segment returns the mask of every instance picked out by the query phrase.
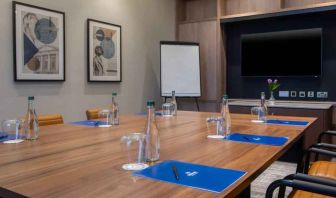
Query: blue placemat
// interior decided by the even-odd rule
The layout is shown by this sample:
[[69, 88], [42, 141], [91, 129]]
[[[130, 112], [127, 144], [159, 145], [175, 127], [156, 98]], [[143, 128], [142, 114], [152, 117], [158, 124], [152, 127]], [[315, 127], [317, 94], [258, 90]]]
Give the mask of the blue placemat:
[[25, 139], [25, 136], [21, 135], [20, 134], [17, 138], [15, 134], [8, 134], [4, 132], [0, 132], [0, 142], [3, 142], [11, 140], [20, 139]]
[[248, 134], [234, 133], [223, 139], [234, 141], [243, 142], [257, 144], [261, 144], [275, 146], [281, 146], [285, 144], [288, 140], [288, 138], [286, 137], [280, 137], [266, 136], [254, 135]]
[[81, 121], [71, 122], [71, 124], [75, 125], [79, 125], [93, 127], [98, 127], [100, 125], [106, 125], [107, 123], [102, 121], [90, 120], [83, 120], [85, 121]]
[[[136, 113], [136, 115], [144, 116], [147, 115], [147, 112], [140, 112]], [[162, 112], [158, 111], [154, 113], [156, 114], [154, 115], [158, 116], [162, 116]]]
[[3, 138], [7, 137], [7, 133], [0, 131], [0, 139]]
[[301, 126], [305, 126], [309, 124], [309, 122], [305, 121], [296, 121], [280, 120], [268, 120], [267, 119], [266, 124], [271, 124], [286, 125]]
[[[155, 180], [166, 182], [189, 187], [195, 188], [208, 191], [219, 193], [221, 192], [237, 181], [246, 174], [246, 172], [228, 169], [225, 169], [207, 166], [176, 161], [172, 160], [168, 160], [160, 163], [153, 166], [140, 171], [134, 172], [133, 175], [148, 178]], [[176, 178], [172, 169], [174, 164], [178, 173], [178, 181]]]

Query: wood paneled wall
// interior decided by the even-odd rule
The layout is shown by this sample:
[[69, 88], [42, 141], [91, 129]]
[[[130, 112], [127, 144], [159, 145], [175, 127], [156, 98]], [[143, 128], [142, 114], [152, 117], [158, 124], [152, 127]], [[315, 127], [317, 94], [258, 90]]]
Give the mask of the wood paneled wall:
[[225, 4], [225, 9], [224, 13], [225, 15], [229, 15], [240, 14], [248, 12], [263, 12], [279, 10], [281, 6], [281, 1], [279, 0], [230, 0], [226, 0], [226, 1], [222, 3]]

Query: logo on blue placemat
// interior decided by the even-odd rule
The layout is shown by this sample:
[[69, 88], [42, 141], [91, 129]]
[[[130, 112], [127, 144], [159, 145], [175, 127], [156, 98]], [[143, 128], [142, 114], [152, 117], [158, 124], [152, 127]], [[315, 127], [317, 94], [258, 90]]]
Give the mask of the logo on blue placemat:
[[186, 174], [186, 175], [190, 177], [194, 176], [198, 174], [198, 172], [196, 171], [190, 172], [188, 171], [184, 173]]

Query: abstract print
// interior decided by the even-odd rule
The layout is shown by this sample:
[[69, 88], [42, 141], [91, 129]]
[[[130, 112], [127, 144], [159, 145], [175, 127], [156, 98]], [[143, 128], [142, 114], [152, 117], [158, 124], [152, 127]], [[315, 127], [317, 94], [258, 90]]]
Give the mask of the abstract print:
[[64, 12], [57, 11], [13, 1], [13, 11], [14, 19], [13, 23], [14, 29], [14, 47], [15, 51], [14, 58], [14, 76], [16, 81], [27, 80], [40, 80], [65, 81], [65, 49], [64, 47], [65, 43], [64, 38], [65, 16]]
[[93, 58], [94, 75], [97, 76], [116, 76], [118, 71], [117, 68], [117, 63], [115, 45], [116, 39], [116, 31], [103, 28], [94, 25], [93, 30], [95, 33], [93, 36], [93, 40], [95, 51]]
[[121, 81], [121, 26], [111, 24], [90, 19], [88, 21], [88, 31], [89, 53], [88, 51], [89, 61], [88, 65], [89, 69], [89, 81]]
[[24, 65], [22, 69], [22, 73], [49, 74], [59, 74], [59, 65], [58, 61], [59, 57], [58, 36], [58, 19], [54, 17], [50, 17], [28, 12], [22, 11], [22, 25], [24, 41]]

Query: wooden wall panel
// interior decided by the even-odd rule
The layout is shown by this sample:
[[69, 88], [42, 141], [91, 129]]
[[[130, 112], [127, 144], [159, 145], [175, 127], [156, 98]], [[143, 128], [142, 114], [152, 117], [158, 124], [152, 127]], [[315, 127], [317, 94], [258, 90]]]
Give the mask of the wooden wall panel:
[[177, 9], [180, 16], [177, 21], [194, 21], [212, 18], [216, 18], [217, 16], [217, 0], [178, 0], [176, 4], [180, 5], [178, 9]]
[[176, 22], [182, 21], [186, 19], [185, 5], [181, 0], [177, 0], [175, 1], [176, 5]]
[[217, 75], [216, 69], [217, 67], [217, 52], [216, 48], [217, 44], [217, 21], [209, 21], [205, 22], [201, 22], [198, 27], [198, 39], [200, 44], [201, 72], [202, 90], [202, 94], [201, 100], [217, 100], [217, 87], [218, 87], [216, 75]]
[[186, 16], [186, 20], [198, 20], [204, 17], [202, 16], [204, 15], [202, 11], [203, 9], [203, 2], [199, 0], [190, 0], [185, 2]]
[[217, 16], [217, 0], [203, 0], [204, 10], [203, 9], [204, 17], [205, 19], [210, 18], [216, 18]]
[[262, 12], [279, 10], [281, 6], [281, 0], [222, 0], [225, 5], [223, 6], [225, 9], [225, 15], [229, 15], [240, 14], [250, 12]]
[[323, 3], [336, 2], [336, 0], [282, 0], [283, 2], [282, 1], [283, 8], [289, 8], [298, 7], [302, 7], [312, 5], [319, 4]]
[[197, 30], [198, 24], [196, 23], [188, 23], [186, 24], [182, 24], [178, 25], [178, 40], [181, 41], [194, 42], [198, 42], [197, 35]]

